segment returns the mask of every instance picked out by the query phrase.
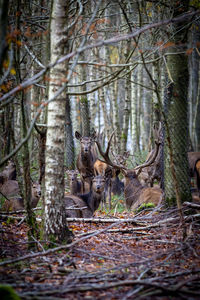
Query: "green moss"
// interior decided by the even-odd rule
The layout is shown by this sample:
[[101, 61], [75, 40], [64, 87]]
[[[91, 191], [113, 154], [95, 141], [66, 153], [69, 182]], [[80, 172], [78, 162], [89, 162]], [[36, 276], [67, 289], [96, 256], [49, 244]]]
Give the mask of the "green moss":
[[5, 300], [19, 300], [21, 299], [14, 290], [11, 286], [7, 285], [0, 285], [0, 299]]
[[140, 205], [140, 207], [135, 211], [139, 212], [145, 209], [148, 209], [155, 208], [155, 204], [150, 202], [148, 203], [144, 203]]

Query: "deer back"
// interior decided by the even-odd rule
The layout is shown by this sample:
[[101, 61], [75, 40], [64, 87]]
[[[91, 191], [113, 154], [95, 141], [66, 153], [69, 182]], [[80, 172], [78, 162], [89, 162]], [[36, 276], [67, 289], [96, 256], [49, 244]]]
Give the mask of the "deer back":
[[[87, 218], [92, 217], [93, 213], [84, 200], [77, 196], [73, 195], [68, 195], [64, 198], [66, 210], [66, 215], [67, 217], [82, 218]], [[76, 209], [73, 209], [74, 208]]]
[[[2, 207], [2, 210], [20, 210], [24, 209], [24, 200], [20, 197], [19, 196], [20, 191], [19, 186], [17, 181], [13, 180], [7, 180], [1, 185], [0, 186], [0, 191], [8, 200], [6, 199]], [[32, 189], [31, 207], [34, 208], [36, 207], [40, 198], [41, 195], [41, 191], [40, 184], [36, 182], [32, 184]]]
[[141, 204], [146, 203], [152, 203], [156, 206], [161, 203], [162, 197], [162, 190], [160, 188], [156, 187], [144, 187], [141, 191], [138, 198], [136, 202], [132, 204], [131, 209], [137, 209]]
[[8, 198], [15, 196], [19, 196], [19, 186], [17, 181], [15, 180], [7, 180], [4, 176], [3, 180], [1, 176], [0, 183], [0, 192]]

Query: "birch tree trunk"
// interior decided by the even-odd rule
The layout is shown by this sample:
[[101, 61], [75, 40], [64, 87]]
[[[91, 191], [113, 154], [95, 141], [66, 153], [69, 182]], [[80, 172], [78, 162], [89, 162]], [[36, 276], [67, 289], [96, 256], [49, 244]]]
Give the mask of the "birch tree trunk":
[[[48, 108], [47, 134], [46, 147], [46, 159], [45, 163], [46, 167], [45, 172], [45, 216], [44, 224], [45, 234], [48, 239], [60, 241], [69, 241], [70, 235], [70, 231], [67, 229], [64, 202], [64, 149], [65, 134], [64, 130], [65, 126], [65, 110], [66, 92], [64, 91], [56, 97], [53, 101], [49, 103]], [[53, 0], [50, 28], [51, 35], [50, 39], [51, 51], [51, 62], [54, 62], [67, 51], [66, 32], [65, 26], [68, 15], [68, 3], [64, 0]], [[50, 74], [49, 99], [53, 98], [55, 94], [65, 81], [66, 75], [67, 65], [66, 63], [62, 63], [51, 69]]]

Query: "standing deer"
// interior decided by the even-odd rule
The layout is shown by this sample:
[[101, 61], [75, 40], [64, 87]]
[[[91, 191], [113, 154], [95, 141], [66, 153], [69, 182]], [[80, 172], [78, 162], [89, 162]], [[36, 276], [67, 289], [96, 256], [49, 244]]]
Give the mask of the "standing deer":
[[81, 145], [81, 149], [77, 159], [76, 165], [79, 172], [81, 176], [82, 188], [82, 192], [83, 194], [86, 190], [86, 181], [91, 186], [93, 175], [94, 177], [94, 164], [97, 158], [97, 153], [95, 147], [94, 140], [95, 142], [96, 135], [95, 133], [93, 134], [89, 137], [82, 137], [82, 135], [77, 131], [76, 130], [75, 135], [76, 139], [79, 140], [79, 141]]
[[103, 176], [97, 175], [99, 176], [95, 176], [92, 180], [91, 189], [89, 193], [84, 194], [80, 194], [77, 196], [73, 195], [69, 195], [65, 196], [64, 200], [66, 205], [66, 213], [68, 217], [80, 217], [87, 218], [91, 217], [98, 208], [101, 201], [102, 201], [104, 194], [105, 183], [105, 179]]
[[155, 141], [156, 147], [153, 155], [149, 161], [143, 164], [132, 169], [127, 169], [126, 167], [119, 164], [113, 163], [109, 157], [109, 151], [111, 140], [113, 134], [112, 134], [108, 143], [106, 152], [103, 151], [99, 142], [100, 141], [96, 141], [99, 151], [102, 156], [107, 164], [108, 164], [117, 170], [121, 170], [124, 175], [125, 179], [124, 186], [125, 200], [127, 209], [135, 209], [143, 203], [152, 202], [156, 204], [160, 203], [162, 199], [162, 190], [155, 187], [151, 187], [143, 186], [138, 179], [138, 176], [142, 169], [152, 164], [155, 160], [159, 151], [160, 143], [159, 141]]

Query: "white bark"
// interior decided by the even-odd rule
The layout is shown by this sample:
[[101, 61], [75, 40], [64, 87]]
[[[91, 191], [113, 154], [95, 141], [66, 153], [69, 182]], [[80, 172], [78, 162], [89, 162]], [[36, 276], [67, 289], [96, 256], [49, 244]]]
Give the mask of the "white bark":
[[[66, 228], [66, 222], [64, 206], [64, 148], [65, 137], [64, 133], [65, 111], [65, 103], [66, 95], [64, 91], [53, 101], [49, 103], [48, 108], [47, 136], [46, 145], [46, 159], [45, 163], [46, 167], [45, 172], [45, 221], [44, 223], [46, 236], [54, 236], [56, 239], [61, 240], [65, 238]], [[51, 30], [51, 61], [53, 62], [57, 60], [60, 56], [64, 54], [66, 42], [62, 43], [61, 40], [65, 38], [63, 29], [66, 24], [67, 16], [67, 5], [65, 0], [54, 0], [52, 9]], [[63, 63], [51, 69], [50, 75], [49, 98], [52, 98], [65, 81], [66, 75], [67, 65]]]

